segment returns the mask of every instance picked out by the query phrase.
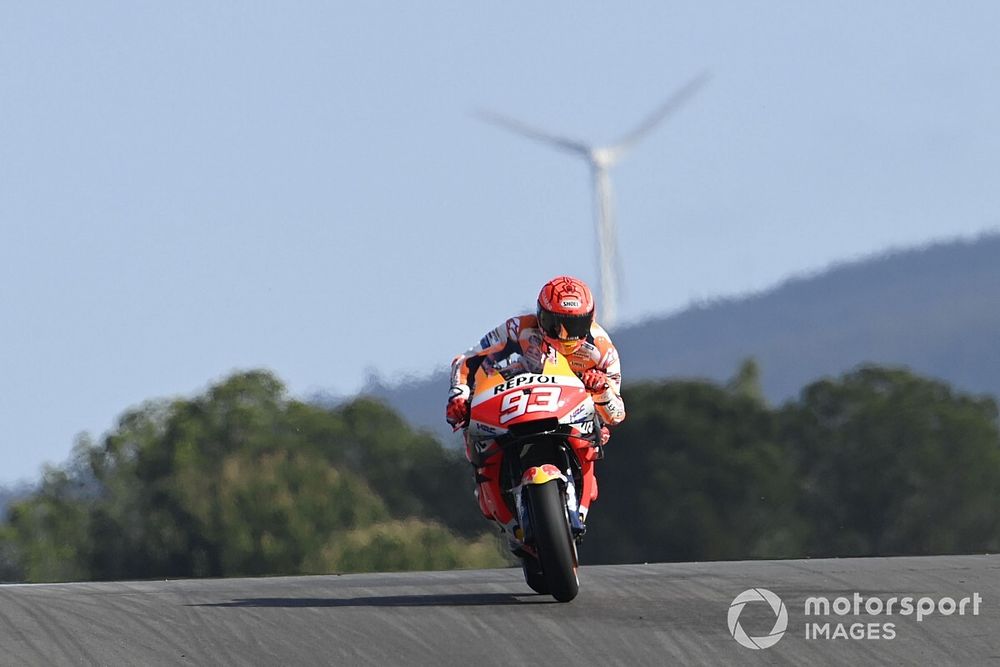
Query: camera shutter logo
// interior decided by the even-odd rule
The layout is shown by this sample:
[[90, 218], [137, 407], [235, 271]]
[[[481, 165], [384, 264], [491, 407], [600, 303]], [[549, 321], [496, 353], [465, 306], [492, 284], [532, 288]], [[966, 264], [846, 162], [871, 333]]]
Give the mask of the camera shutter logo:
[[[755, 588], [740, 593], [731, 603], [728, 614], [728, 624], [731, 635], [742, 646], [752, 649], [765, 649], [771, 647], [781, 639], [787, 628], [788, 616], [785, 605], [777, 595], [767, 589]], [[761, 637], [749, 637], [738, 621], [744, 606], [749, 602], [766, 602], [772, 609], [776, 617], [775, 623], [769, 634]]]

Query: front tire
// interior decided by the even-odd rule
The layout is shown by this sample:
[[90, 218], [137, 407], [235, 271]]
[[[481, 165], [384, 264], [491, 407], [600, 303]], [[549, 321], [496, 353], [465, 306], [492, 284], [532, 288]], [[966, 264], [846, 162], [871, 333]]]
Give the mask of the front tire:
[[579, 590], [576, 553], [568, 522], [566, 505], [558, 483], [549, 482], [544, 484], [528, 486], [527, 493], [532, 517], [532, 528], [545, 582], [549, 592], [559, 602], [568, 602], [575, 598]]

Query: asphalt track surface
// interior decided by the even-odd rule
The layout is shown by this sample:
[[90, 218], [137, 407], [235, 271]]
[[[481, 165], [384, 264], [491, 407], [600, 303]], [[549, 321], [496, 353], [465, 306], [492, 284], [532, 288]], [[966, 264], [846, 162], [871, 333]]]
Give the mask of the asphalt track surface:
[[[512, 665], [874, 664], [965, 665], [1000, 664], [1000, 556], [948, 557], [763, 561], [584, 567], [581, 571], [581, 593], [575, 601], [563, 604], [529, 592], [517, 570], [468, 571], [242, 579], [0, 586], [0, 665]], [[809, 596], [851, 597], [856, 591], [867, 597], [920, 596], [961, 598], [978, 592], [982, 599], [978, 615], [932, 614], [918, 623], [913, 615], [804, 617], [804, 602]], [[755, 651], [741, 646], [730, 635], [727, 619], [731, 602], [742, 590], [766, 587], [781, 597], [788, 611], [788, 631], [774, 647]], [[894, 623], [895, 639], [805, 639], [806, 621]], [[738, 621], [750, 636], [768, 634], [777, 618], [765, 603], [748, 603]]]

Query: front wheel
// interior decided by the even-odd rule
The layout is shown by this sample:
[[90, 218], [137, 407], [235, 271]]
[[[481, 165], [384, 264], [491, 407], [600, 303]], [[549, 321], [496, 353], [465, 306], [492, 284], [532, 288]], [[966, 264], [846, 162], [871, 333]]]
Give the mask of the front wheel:
[[576, 553], [568, 522], [566, 505], [558, 484], [553, 481], [539, 485], [532, 485], [527, 488], [528, 499], [531, 510], [532, 528], [545, 582], [549, 591], [555, 599], [561, 602], [567, 602], [575, 598], [579, 589]]

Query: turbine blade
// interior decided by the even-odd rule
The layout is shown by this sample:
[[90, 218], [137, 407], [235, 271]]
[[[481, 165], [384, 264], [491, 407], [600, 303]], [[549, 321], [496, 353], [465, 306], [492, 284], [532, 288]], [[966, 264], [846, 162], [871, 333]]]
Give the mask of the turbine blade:
[[577, 154], [583, 154], [589, 156], [590, 147], [581, 141], [547, 132], [531, 126], [512, 118], [494, 112], [479, 110], [474, 115], [484, 121], [503, 128], [534, 140], [540, 141]]
[[693, 78], [672, 94], [669, 98], [647, 117], [633, 130], [611, 148], [618, 158], [633, 147], [669, 115], [676, 111], [694, 96], [711, 78], [710, 73], [706, 71]]

